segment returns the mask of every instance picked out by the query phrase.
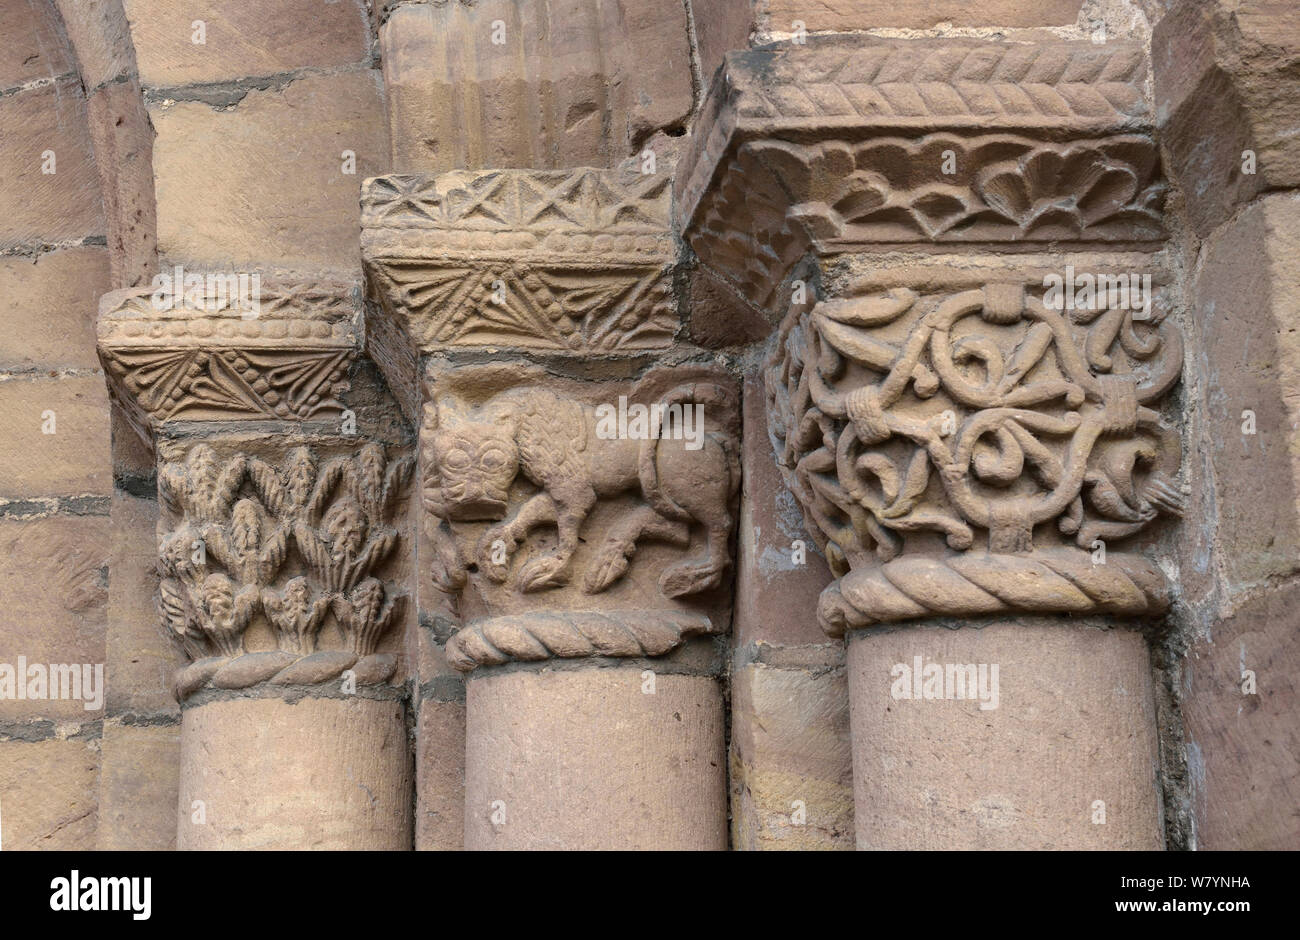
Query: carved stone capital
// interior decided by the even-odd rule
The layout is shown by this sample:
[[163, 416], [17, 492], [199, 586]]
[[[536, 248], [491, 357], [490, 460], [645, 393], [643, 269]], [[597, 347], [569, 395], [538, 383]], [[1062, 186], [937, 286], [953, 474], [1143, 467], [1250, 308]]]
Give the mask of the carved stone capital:
[[[1180, 377], [1184, 351], [1161, 273], [1152, 278], [1150, 306], [1131, 303], [1128, 272], [1085, 266], [1093, 291], [1056, 294], [1039, 269], [923, 272], [915, 266], [877, 272], [843, 296], [792, 312], [783, 325], [766, 368], [770, 426], [780, 465], [838, 581], [822, 594], [818, 618], [831, 635], [877, 623], [925, 617], [962, 617], [1008, 612], [1098, 612], [1129, 616], [1160, 614], [1168, 604], [1164, 576], [1153, 564], [1116, 546], [1144, 532], [1161, 514], [1181, 515], [1184, 496], [1179, 480], [1181, 445], [1175, 428], [1161, 415], [1162, 403]], [[1124, 295], [1110, 292], [1111, 277], [1125, 279]], [[1094, 289], [1101, 276], [1108, 277], [1104, 294]]]
[[669, 223], [670, 177], [615, 170], [580, 169], [564, 171], [506, 170], [453, 172], [437, 176], [389, 176], [366, 180], [362, 195], [363, 255], [385, 313], [417, 352], [426, 353], [452, 347], [504, 347], [586, 354], [664, 348], [671, 343], [679, 323], [672, 282], [678, 251]]
[[301, 421], [335, 416], [344, 409], [340, 400], [362, 340], [360, 284], [345, 281], [258, 279], [253, 306], [241, 304], [238, 284], [209, 288], [206, 273], [198, 273], [202, 286], [195, 284], [187, 298], [179, 286], [174, 294], [149, 287], [115, 291], [102, 296], [97, 326], [99, 354], [112, 396], [147, 440], [167, 422], [274, 420]]
[[280, 441], [252, 434], [196, 442], [162, 441], [159, 456], [159, 609], [166, 631], [194, 661], [176, 674], [175, 691], [180, 700], [203, 688], [244, 689], [266, 682], [273, 686], [310, 686], [338, 680], [347, 669], [358, 686], [381, 684], [392, 676], [398, 662], [394, 652], [380, 651], [379, 642], [401, 617], [407, 596], [393, 580], [402, 566], [399, 550], [402, 494], [415, 464], [411, 456], [391, 459], [384, 445], [347, 438]]
[[811, 250], [820, 256], [863, 250], [866, 246], [917, 243], [1041, 242], [1116, 245], [1159, 241], [1165, 237], [1159, 214], [1165, 189], [1143, 89], [1146, 67], [1141, 45], [1124, 42], [1090, 43], [1055, 41], [1017, 43], [959, 40], [836, 39], [729, 54], [711, 91], [692, 150], [682, 161], [676, 183], [677, 224], [704, 265], [729, 278], [743, 297], [770, 309], [789, 270]]
[[146, 438], [153, 441], [158, 462], [158, 609], [166, 632], [192, 661], [175, 675], [175, 693], [181, 701], [200, 689], [243, 689], [262, 684], [299, 687], [337, 681], [347, 669], [358, 686], [381, 684], [393, 676], [398, 658], [379, 643], [403, 612], [400, 495], [413, 471], [414, 457], [358, 434], [354, 415], [345, 420], [342, 400], [364, 335], [359, 283], [269, 278], [244, 283], [177, 271], [172, 286], [112, 292], [101, 299], [97, 341], [111, 393]]
[[728, 620], [732, 530], [740, 479], [738, 441], [739, 401], [735, 378], [714, 366], [659, 366], [632, 383], [565, 380], [519, 363], [450, 368], [431, 363], [421, 440], [426, 527], [436, 555], [434, 579], [439, 588], [455, 597], [463, 626], [447, 645], [449, 660], [460, 670], [510, 661], [599, 656], [656, 656], [670, 652], [692, 636], [722, 632]]

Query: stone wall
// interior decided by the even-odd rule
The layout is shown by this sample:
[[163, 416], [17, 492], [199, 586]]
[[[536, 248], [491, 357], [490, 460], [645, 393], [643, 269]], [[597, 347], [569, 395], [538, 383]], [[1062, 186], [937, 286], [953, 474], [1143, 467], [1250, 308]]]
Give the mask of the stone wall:
[[[0, 391], [0, 808], [5, 848], [373, 847], [378, 848], [1298, 848], [1294, 582], [1300, 541], [1293, 350], [1300, 171], [1294, 124], [1300, 35], [1286, 0], [338, 0], [0, 0]], [[1003, 702], [899, 700], [894, 670], [914, 661], [1000, 665]], [[1148, 278], [1146, 316], [1115, 304], [1053, 309], [1044, 289], [1066, 270]], [[3, 664], [102, 664], [102, 701], [5, 694]], [[607, 407], [700, 408], [699, 448], [603, 433]], [[209, 295], [217, 274], [258, 276], [258, 310]], [[177, 304], [158, 304], [159, 276], [179, 276]], [[201, 276], [197, 305], [186, 300], [184, 274]]]

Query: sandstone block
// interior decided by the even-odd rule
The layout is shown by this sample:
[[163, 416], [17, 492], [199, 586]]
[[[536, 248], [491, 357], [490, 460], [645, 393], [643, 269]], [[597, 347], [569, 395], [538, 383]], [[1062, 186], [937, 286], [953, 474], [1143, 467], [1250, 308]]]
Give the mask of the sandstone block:
[[96, 788], [99, 764], [99, 741], [95, 739], [52, 739], [36, 741], [0, 739], [0, 798], [3, 802], [4, 850], [55, 850], [86, 851], [94, 848], [97, 823]]
[[690, 56], [684, 6], [652, 0], [616, 0], [610, 4], [588, 0], [484, 0], [478, 3], [414, 4], [395, 8], [380, 33], [386, 84], [390, 92], [390, 123], [394, 130], [392, 168], [398, 172], [439, 172], [453, 168], [613, 166], [659, 128], [677, 128], [690, 111], [692, 98]]
[[6, 183], [0, 190], [0, 249], [31, 242], [56, 242], [85, 238], [105, 231], [85, 102], [74, 76], [49, 85], [0, 98], [0, 163]]
[[[1284, 0], [1209, 0], [1178, 5], [1158, 23], [1151, 36], [1155, 102], [1163, 140], [1172, 161], [1171, 174], [1182, 181], [1189, 218], [1198, 234], [1204, 235], [1260, 191], [1300, 185], [1300, 142], [1294, 130], [1300, 119], [1300, 101], [1295, 93], [1296, 76], [1300, 74], [1300, 24], [1293, 4]], [[1247, 150], [1255, 166], [1247, 173]]]
[[159, 509], [153, 500], [142, 499], [116, 491], [111, 506], [112, 534], [106, 646], [107, 706], [110, 716], [128, 712], [140, 714], [176, 713], [177, 706], [171, 686], [173, 672], [183, 664], [183, 657], [163, 633], [155, 600], [158, 587], [156, 523]]
[[[7, 446], [0, 451], [0, 497], [13, 497], [109, 495], [112, 486], [109, 452], [108, 398], [102, 376], [93, 374], [52, 379], [16, 379], [0, 384], [0, 414], [6, 414], [8, 423]], [[43, 428], [52, 428], [54, 433], [44, 433]]]
[[109, 289], [109, 252], [101, 247], [80, 247], [47, 252], [34, 257], [0, 257], [0, 319], [6, 326], [0, 334], [0, 367], [13, 370], [75, 368], [96, 368], [94, 317], [99, 295]]
[[175, 849], [177, 830], [175, 816], [178, 799], [180, 752], [180, 724], [127, 724], [109, 719], [104, 725], [99, 793], [99, 812], [95, 846], [96, 850], [166, 851]]
[[739, 556], [734, 624], [737, 648], [757, 643], [779, 646], [826, 643], [827, 639], [816, 619], [817, 597], [832, 579], [825, 560], [804, 528], [801, 510], [782, 479], [767, 431], [767, 415], [761, 376], [748, 376], [744, 388], [744, 476], [740, 517]]
[[734, 844], [737, 849], [841, 850], [854, 848], [852, 761], [847, 680], [844, 670], [811, 670], [778, 668], [753, 662], [733, 672], [731, 690], [731, 785]]
[[[377, 172], [386, 163], [387, 143], [383, 116], [381, 84], [377, 72], [364, 71], [302, 78], [278, 90], [250, 91], [235, 108], [222, 112], [195, 100], [154, 107], [149, 114], [158, 133], [154, 145], [159, 251], [169, 262], [226, 269], [263, 267], [271, 257], [284, 268], [359, 270], [357, 206], [360, 180]], [[345, 173], [346, 150], [355, 154], [355, 175]]]
[[[855, 632], [850, 642], [849, 661], [857, 845], [859, 849], [1155, 849], [1162, 848], [1153, 691], [1147, 643], [1139, 632], [1025, 617], [978, 627], [917, 627]], [[987, 665], [985, 685], [958, 698], [955, 678], [948, 684], [947, 666]], [[936, 663], [941, 669], [940, 698], [924, 698], [923, 670]], [[906, 668], [912, 676], [919, 656], [923, 674], [906, 690], [898, 685]], [[992, 667], [998, 667], [996, 687], [992, 681]], [[912, 698], [894, 696], [908, 690]]]
[[[360, 62], [369, 54], [370, 35], [366, 5], [358, 0], [339, 0], [330, 4], [311, 0], [271, 0], [253, 5], [234, 0], [123, 0], [136, 51], [141, 82], [150, 87], [172, 87], [207, 82], [229, 81], [249, 76], [267, 76], [307, 67], [322, 67]], [[203, 23], [203, 42], [195, 42], [197, 20]]]
[[417, 726], [416, 769], [415, 848], [422, 851], [461, 850], [464, 846], [465, 780], [465, 707], [462, 703], [427, 700], [421, 702]]
[[716, 680], [707, 677], [657, 674], [654, 695], [643, 692], [645, 680], [639, 668], [619, 667], [495, 674], [469, 680], [467, 697], [465, 848], [470, 849], [623, 849], [702, 850], [727, 848], [722, 700]]
[[1218, 549], [1231, 591], [1300, 569], [1300, 459], [1295, 444], [1300, 421], [1300, 336], [1295, 331], [1295, 318], [1300, 300], [1300, 278], [1294, 260], [1300, 250], [1300, 196], [1278, 194], [1255, 203], [1205, 245], [1203, 264], [1195, 285], [1197, 317], [1202, 333], [1207, 378], [1203, 406], [1208, 448], [1216, 479], [1218, 518]]
[[182, 849], [229, 849], [410, 850], [411, 770], [402, 704], [358, 698], [336, 699], [305, 698], [295, 703], [267, 698], [216, 701], [185, 710], [181, 733], [180, 793], [177, 846]]
[[130, 74], [135, 68], [135, 54], [130, 31], [121, 0], [55, 0], [76, 59], [85, 89], [89, 95], [113, 79]]
[[[16, 669], [20, 655], [30, 664], [103, 665], [105, 660], [104, 627], [107, 596], [109, 526], [106, 517], [59, 516], [33, 520], [0, 520], [0, 609], [5, 611], [4, 628], [0, 635], [0, 661]], [[86, 710], [90, 689], [82, 688], [82, 700], [65, 698], [0, 699], [0, 718], [35, 716], [82, 721], [102, 718], [105, 686], [97, 681], [94, 691], [99, 698], [99, 709]]]
[[149, 120], [138, 81], [133, 79], [106, 84], [91, 95], [88, 104], [90, 130], [99, 168], [112, 264], [113, 286], [117, 288], [148, 284], [156, 270], [157, 220], [152, 154], [154, 130]]
[[0, 4], [0, 34], [6, 38], [0, 53], [0, 90], [6, 90], [33, 81], [62, 75], [74, 69], [75, 63], [58, 29], [58, 16], [52, 4], [35, 4], [22, 0], [3, 0]]
[[1294, 786], [1300, 775], [1300, 734], [1295, 717], [1300, 705], [1300, 686], [1296, 679], [1300, 658], [1300, 586], [1292, 583], [1262, 591], [1241, 602], [1232, 614], [1213, 623], [1207, 635], [1196, 640], [1187, 658], [1182, 712], [1187, 735], [1188, 761], [1197, 848], [1209, 850], [1300, 849], [1300, 800]]

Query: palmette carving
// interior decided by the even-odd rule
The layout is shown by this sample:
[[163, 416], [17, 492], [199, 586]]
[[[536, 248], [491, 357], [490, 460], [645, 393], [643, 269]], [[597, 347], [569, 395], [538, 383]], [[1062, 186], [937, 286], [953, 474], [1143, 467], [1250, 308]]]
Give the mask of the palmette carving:
[[1177, 482], [1181, 444], [1156, 409], [1181, 374], [1182, 344], [1158, 293], [1145, 320], [1130, 309], [1055, 310], [1014, 281], [948, 294], [921, 295], [905, 288], [827, 301], [787, 319], [767, 368], [770, 425], [784, 473], [833, 572], [843, 579], [824, 594], [818, 616], [830, 633], [875, 622], [934, 615], [968, 615], [1006, 610], [1094, 610], [1130, 614], [1156, 613], [1166, 604], [1162, 576], [1145, 560], [1110, 552], [1098, 562], [1097, 550], [1141, 531], [1160, 514], [1180, 515], [1184, 496]]
[[[436, 558], [434, 580], [447, 593], [462, 594], [472, 577], [489, 596], [489, 616], [475, 618], [447, 645], [452, 661], [462, 669], [512, 659], [606, 655], [661, 655], [691, 636], [715, 632], [708, 614], [689, 608], [696, 598], [719, 589], [731, 562], [730, 540], [740, 476], [735, 436], [739, 410], [733, 381], [715, 373], [691, 369], [676, 382], [661, 372], [649, 392], [609, 385], [609, 402], [572, 398], [532, 383], [507, 387], [469, 403], [444, 394], [426, 406], [423, 435], [424, 503]], [[695, 422], [695, 436], [617, 434], [608, 422], [621, 392], [623, 398]], [[658, 543], [672, 551], [689, 551], [694, 531], [702, 547], [661, 569], [653, 582], [655, 597], [648, 598], [636, 567], [647, 543]], [[658, 600], [662, 608], [607, 609], [599, 599], [623, 583], [631, 571], [638, 585], [620, 597]], [[530, 613], [499, 614], [522, 607]]]
[[[160, 540], [159, 608], [165, 626], [195, 662], [178, 673], [177, 690], [180, 698], [207, 684], [234, 689], [264, 681], [304, 684], [326, 681], [351, 668], [370, 682], [384, 682], [396, 666], [395, 656], [375, 652], [404, 597], [376, 575], [400, 539], [394, 521], [399, 497], [414, 467], [411, 456], [389, 461], [381, 444], [363, 444], [355, 454], [320, 463], [307, 446], [295, 449], [280, 467], [244, 453], [222, 457], [207, 443], [191, 445], [183, 460], [164, 462], [159, 469], [159, 495], [165, 530]], [[248, 629], [260, 613], [273, 629], [277, 647], [275, 652], [249, 652], [244, 644]], [[331, 613], [348, 649], [317, 652], [318, 638]]]
[[220, 420], [314, 420], [341, 413], [362, 331], [359, 285], [351, 282], [307, 281], [271, 275], [257, 293], [257, 308], [239, 309], [235, 295], [210, 296], [197, 287], [200, 297], [178, 298], [173, 305], [158, 307], [153, 287], [127, 289], [103, 295], [97, 327], [99, 353], [112, 395], [146, 438], [166, 422]]

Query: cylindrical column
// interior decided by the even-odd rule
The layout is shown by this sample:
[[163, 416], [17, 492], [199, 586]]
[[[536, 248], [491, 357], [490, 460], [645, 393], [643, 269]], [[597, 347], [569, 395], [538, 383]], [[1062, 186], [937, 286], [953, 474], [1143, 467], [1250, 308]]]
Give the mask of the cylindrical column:
[[647, 664], [585, 665], [577, 668], [491, 667], [477, 669], [467, 681], [466, 808], [466, 849], [638, 849], [717, 850], [727, 848], [723, 702], [719, 683], [713, 676], [651, 673]]
[[412, 570], [403, 496], [415, 464], [400, 440], [358, 424], [349, 379], [361, 336], [360, 293], [352, 283], [196, 275], [105, 296], [98, 325], [100, 352], [111, 389], [141, 430], [152, 438], [158, 463], [158, 609], [165, 632], [193, 660], [174, 677], [174, 691], [183, 708], [177, 844], [181, 849], [411, 849], [411, 759], [400, 653], [414, 610], [408, 602]]
[[1137, 630], [1110, 627], [1103, 619], [1064, 620], [1045, 617], [1024, 617], [961, 627], [904, 625], [852, 631], [848, 656], [857, 843], [859, 849], [1156, 849], [1163, 848], [1152, 679], [1146, 640]]
[[411, 768], [404, 703], [390, 699], [372, 699], [352, 695], [333, 698], [215, 698], [186, 708], [183, 714], [178, 849], [250, 849], [403, 850], [411, 848]]

